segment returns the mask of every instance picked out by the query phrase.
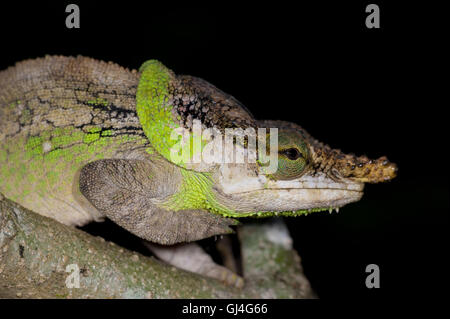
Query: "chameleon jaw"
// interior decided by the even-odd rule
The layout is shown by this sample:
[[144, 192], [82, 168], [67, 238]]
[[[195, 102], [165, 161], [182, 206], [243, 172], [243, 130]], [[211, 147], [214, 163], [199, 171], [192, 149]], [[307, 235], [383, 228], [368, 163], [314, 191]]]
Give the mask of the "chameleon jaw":
[[228, 208], [226, 213], [233, 212], [232, 217], [262, 216], [261, 217], [278, 215], [285, 216], [295, 216], [309, 212], [326, 211], [335, 208], [339, 208], [349, 203], [359, 201], [363, 194], [364, 183], [355, 182], [348, 180], [336, 181], [323, 174], [305, 175], [295, 180], [270, 180], [263, 175], [249, 176], [245, 171], [234, 168], [226, 174], [219, 174], [216, 188], [218, 201]]
[[323, 211], [328, 211], [339, 208], [347, 204], [360, 200], [364, 192], [355, 190], [337, 189], [304, 188], [302, 189], [266, 189], [230, 194], [221, 199], [220, 202], [229, 208], [234, 213], [226, 217], [249, 217], [253, 216], [257, 217], [282, 216], [295, 216], [312, 212]]

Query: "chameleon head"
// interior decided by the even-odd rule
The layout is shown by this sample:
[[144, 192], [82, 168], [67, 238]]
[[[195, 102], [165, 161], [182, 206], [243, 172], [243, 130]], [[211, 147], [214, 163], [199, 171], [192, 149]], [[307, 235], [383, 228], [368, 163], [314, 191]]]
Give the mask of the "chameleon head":
[[357, 201], [363, 196], [364, 183], [375, 183], [388, 181], [396, 176], [397, 166], [383, 157], [373, 161], [364, 156], [348, 155], [321, 143], [311, 137], [307, 132], [297, 125], [292, 123], [279, 121], [258, 121], [259, 126], [278, 128], [277, 166], [276, 171], [270, 174], [265, 173], [264, 165], [258, 165], [256, 170], [249, 165], [230, 164], [221, 166], [216, 175], [219, 193], [223, 193], [228, 206], [232, 206], [237, 211], [257, 211], [261, 216], [270, 215], [265, 212], [273, 212], [283, 215], [295, 215], [317, 211], [337, 209], [349, 203]]
[[[198, 206], [214, 210], [225, 216], [239, 217], [256, 215], [271, 216], [275, 213], [290, 215], [337, 208], [361, 199], [364, 183], [374, 183], [387, 181], [395, 177], [397, 168], [384, 157], [375, 160], [344, 154], [317, 141], [296, 124], [279, 121], [257, 121], [239, 101], [205, 81], [191, 76], [176, 75], [158, 61], [149, 60], [140, 68], [141, 76], [136, 97], [136, 107], [140, 122], [147, 137], [156, 151], [170, 162], [190, 171], [207, 174], [211, 187], [202, 188], [206, 204], [202, 202]], [[269, 170], [260, 156], [255, 162], [240, 163], [234, 162], [201, 162], [189, 161], [195, 153], [195, 144], [200, 145], [199, 150], [203, 153], [201, 133], [195, 134], [195, 121], [201, 121], [200, 129], [213, 129], [223, 133], [228, 129], [255, 130], [259, 128], [278, 128], [278, 145], [275, 151], [277, 156], [275, 170]], [[194, 145], [194, 149], [184, 153], [188, 157], [180, 156], [176, 162], [173, 157], [173, 149], [180, 150], [178, 140], [173, 138], [173, 131], [180, 129], [188, 131], [193, 138], [183, 145]], [[234, 143], [248, 156], [250, 140]], [[257, 152], [259, 156], [266, 153], [260, 151], [261, 147]], [[266, 141], [266, 145], [270, 148], [270, 141]]]

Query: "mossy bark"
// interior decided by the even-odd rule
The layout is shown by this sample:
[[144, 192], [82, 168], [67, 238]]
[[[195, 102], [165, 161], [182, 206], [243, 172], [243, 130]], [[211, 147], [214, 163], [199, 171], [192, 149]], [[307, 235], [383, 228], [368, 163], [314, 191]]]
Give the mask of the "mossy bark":
[[[310, 298], [314, 296], [309, 284], [302, 271], [299, 257], [292, 247], [289, 235], [281, 220], [250, 223], [239, 228], [245, 283], [244, 288], [239, 289], [226, 286], [218, 281], [181, 270], [165, 264], [151, 257], [147, 257], [135, 252], [129, 251], [99, 237], [95, 237], [75, 228], [66, 226], [55, 221], [32, 212], [5, 198], [0, 193], [0, 298]], [[68, 288], [66, 281], [70, 284], [77, 283], [72, 281], [74, 273], [65, 271], [70, 269], [70, 265], [75, 265], [79, 271], [79, 288]]]

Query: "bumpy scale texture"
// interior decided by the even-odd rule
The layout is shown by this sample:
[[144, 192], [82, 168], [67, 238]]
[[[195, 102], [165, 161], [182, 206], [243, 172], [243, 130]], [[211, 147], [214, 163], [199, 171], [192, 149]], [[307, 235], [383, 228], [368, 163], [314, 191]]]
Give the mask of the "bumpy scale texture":
[[101, 158], [116, 158], [137, 157], [139, 152], [148, 148], [149, 144], [141, 128], [135, 109], [135, 96], [139, 77], [137, 72], [125, 69], [115, 64], [102, 62], [83, 57], [62, 57], [54, 56], [22, 62], [0, 73], [0, 190], [8, 197], [37, 212], [55, 213], [52, 217], [66, 224], [82, 224], [92, 219], [91, 213], [96, 211], [89, 206], [89, 214], [82, 208], [83, 204], [76, 200], [78, 188], [74, 183], [79, 169], [87, 163]]

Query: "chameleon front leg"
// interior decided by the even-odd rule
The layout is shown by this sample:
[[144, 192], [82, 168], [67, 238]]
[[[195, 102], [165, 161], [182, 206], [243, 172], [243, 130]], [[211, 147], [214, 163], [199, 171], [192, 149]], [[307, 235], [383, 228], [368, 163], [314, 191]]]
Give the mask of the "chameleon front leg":
[[210, 256], [197, 245], [193, 243], [169, 246], [177, 243], [194, 241], [215, 235], [229, 233], [233, 231], [228, 227], [235, 222], [231, 219], [226, 219], [202, 210], [193, 210], [171, 211], [158, 207], [155, 200], [167, 197], [176, 191], [182, 177], [179, 174], [178, 169], [165, 164], [164, 160], [145, 161], [141, 160], [107, 159], [92, 162], [82, 168], [79, 179], [80, 191], [94, 207], [116, 223], [136, 235], [147, 240], [146, 245], [158, 258], [170, 264], [183, 269], [220, 280], [229, 285], [241, 287], [244, 282], [241, 278], [225, 267], [215, 264]]
[[222, 258], [223, 264], [225, 267], [231, 270], [235, 273], [238, 273], [239, 268], [238, 263], [238, 261], [234, 255], [233, 251], [233, 247], [232, 241], [230, 236], [221, 236], [216, 242], [216, 248]]
[[167, 164], [164, 159], [149, 160], [117, 159], [104, 159], [89, 163], [81, 169], [79, 180], [80, 191], [95, 208], [120, 226], [134, 234], [148, 241], [164, 245], [170, 245], [178, 243], [195, 241], [215, 235], [233, 233], [232, 229], [228, 226], [235, 224], [233, 219], [224, 218], [203, 210], [196, 209], [175, 211], [167, 210], [158, 206], [158, 202], [160, 202], [177, 191], [182, 179], [179, 168]]
[[196, 243], [191, 243], [179, 244], [171, 246], [167, 246], [151, 243], [147, 241], [143, 243], [152, 253], [165, 262], [178, 268], [202, 275], [208, 277], [216, 279], [230, 286], [234, 286], [238, 288], [243, 288], [244, 280], [233, 271], [223, 266], [216, 264], [210, 256]]

